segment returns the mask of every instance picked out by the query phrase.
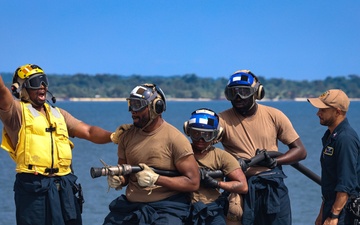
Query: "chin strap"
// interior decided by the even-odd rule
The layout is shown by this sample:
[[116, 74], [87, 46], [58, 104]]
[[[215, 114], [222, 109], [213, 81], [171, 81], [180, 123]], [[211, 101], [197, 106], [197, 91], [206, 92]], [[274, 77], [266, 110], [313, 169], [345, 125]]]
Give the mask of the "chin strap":
[[201, 151], [201, 154], [207, 151], [212, 147], [213, 147], [211, 143], [210, 145], [208, 145], [205, 149]]
[[29, 103], [34, 106], [39, 106], [36, 104], [31, 100], [29, 95], [26, 89], [24, 87], [22, 90], [21, 88], [20, 97], [21, 101]]
[[159, 115], [157, 115], [152, 109], [151, 105], [150, 103], [147, 107], [149, 108], [150, 119], [148, 123], [143, 127], [141, 129], [143, 130], [150, 125], [157, 116], [161, 116]]
[[[208, 151], [214, 147], [213, 144], [208, 145], [205, 149], [201, 150], [200, 154], [201, 152], [201, 154], [207, 151]], [[193, 146], [193, 143], [190, 144]]]
[[258, 107], [256, 105], [256, 101], [254, 95], [252, 96], [253, 100], [253, 103], [249, 108], [245, 109], [241, 109], [234, 107], [236, 111], [242, 115], [242, 116], [246, 116], [250, 111], [255, 110], [254, 107]]

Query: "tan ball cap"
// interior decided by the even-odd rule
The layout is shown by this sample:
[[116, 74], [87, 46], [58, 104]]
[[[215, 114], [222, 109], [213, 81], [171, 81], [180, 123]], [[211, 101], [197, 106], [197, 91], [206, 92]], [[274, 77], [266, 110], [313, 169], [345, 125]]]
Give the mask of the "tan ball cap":
[[343, 111], [347, 112], [350, 104], [350, 101], [348, 97], [342, 90], [338, 89], [330, 89], [322, 94], [317, 98], [309, 98], [307, 99], [314, 107], [319, 108], [328, 108], [332, 107], [334, 108], [338, 108]]

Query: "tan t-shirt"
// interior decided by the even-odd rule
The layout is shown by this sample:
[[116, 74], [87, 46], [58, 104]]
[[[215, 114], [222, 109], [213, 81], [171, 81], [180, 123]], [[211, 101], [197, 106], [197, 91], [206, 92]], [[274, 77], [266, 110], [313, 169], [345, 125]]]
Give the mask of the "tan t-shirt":
[[[225, 151], [219, 148], [213, 148], [202, 158], [197, 160], [199, 167], [203, 167], [208, 168], [211, 170], [221, 170], [225, 176], [237, 169], [241, 167], [238, 162], [232, 155]], [[201, 186], [198, 190], [192, 193], [192, 203], [200, 201], [206, 204], [210, 203], [216, 200], [220, 195], [220, 190], [211, 188], [205, 188]], [[220, 178], [216, 179], [220, 181], [224, 179]]]
[[[162, 125], [153, 132], [147, 133], [138, 128], [133, 127], [120, 136], [118, 148], [118, 157], [123, 160], [129, 165], [136, 166], [140, 163], [144, 163], [151, 167], [162, 170], [169, 170], [176, 171], [176, 162], [186, 156], [193, 154], [191, 145], [188, 139], [176, 128], [165, 121]], [[150, 193], [149, 188], [143, 188], [138, 185], [135, 174], [130, 174], [129, 183], [126, 190], [126, 195], [128, 200], [134, 202], [149, 202], [161, 200], [178, 193], [180, 193], [165, 187], [158, 186], [152, 190], [150, 195], [147, 195]]]
[[[12, 105], [9, 110], [5, 111], [0, 109], [0, 118], [3, 122], [4, 128], [9, 136], [10, 139], [14, 148], [15, 148], [18, 141], [18, 134], [21, 127], [21, 120], [22, 116], [21, 115], [22, 113], [21, 108], [20, 101], [16, 100], [14, 100]], [[74, 137], [74, 135], [72, 135], [73, 130], [81, 121], [75, 118], [69, 113], [66, 111], [62, 109], [60, 109], [61, 114], [63, 115], [66, 123], [69, 135], [69, 137]]]
[[219, 113], [220, 121], [220, 125], [224, 130], [224, 134], [221, 141], [224, 149], [236, 157], [240, 157], [245, 159], [249, 159], [255, 156], [256, 149], [265, 149], [269, 151], [278, 151], [278, 140], [287, 145], [295, 141], [299, 136], [293, 127], [286, 115], [279, 110], [275, 108], [258, 104], [257, 112], [252, 117], [244, 117], [239, 114], [232, 108]]

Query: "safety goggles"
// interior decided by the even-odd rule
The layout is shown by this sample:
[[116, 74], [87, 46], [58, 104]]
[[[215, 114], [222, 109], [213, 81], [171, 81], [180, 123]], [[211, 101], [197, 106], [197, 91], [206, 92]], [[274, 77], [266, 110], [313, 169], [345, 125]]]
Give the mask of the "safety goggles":
[[47, 78], [46, 75], [42, 74], [38, 74], [40, 75], [34, 75], [27, 79], [25, 81], [23, 85], [24, 88], [34, 89], [38, 89], [41, 88], [42, 85], [46, 87], [48, 87], [49, 83]]
[[199, 141], [202, 138], [205, 142], [209, 142], [213, 140], [216, 136], [216, 132], [215, 130], [211, 131], [197, 130], [199, 129], [190, 128], [189, 131], [189, 135], [191, 139], [195, 141]]
[[148, 101], [144, 99], [134, 98], [127, 98], [129, 110], [130, 111], [138, 112], [144, 110], [149, 104], [149, 102]]
[[227, 100], [231, 101], [235, 100], [238, 95], [241, 99], [246, 99], [250, 97], [254, 94], [256, 90], [254, 87], [246, 86], [234, 86], [232, 87], [226, 87], [226, 96]]

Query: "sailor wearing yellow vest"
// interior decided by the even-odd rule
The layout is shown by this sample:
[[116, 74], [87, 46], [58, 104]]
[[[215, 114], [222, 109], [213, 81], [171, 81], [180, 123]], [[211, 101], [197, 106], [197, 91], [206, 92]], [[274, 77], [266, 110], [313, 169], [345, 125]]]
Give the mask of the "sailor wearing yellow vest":
[[[17, 224], [28, 224], [45, 225], [49, 224], [58, 225], [82, 224], [81, 213], [81, 198], [77, 194], [79, 186], [76, 182], [77, 177], [71, 173], [72, 151], [73, 144], [68, 137], [76, 137], [88, 140], [94, 143], [102, 144], [111, 142], [110, 136], [111, 132], [96, 126], [89, 125], [75, 118], [66, 111], [49, 104], [46, 99], [49, 85], [46, 73], [38, 66], [31, 63], [18, 67], [13, 76], [11, 92], [5, 85], [0, 74], [0, 118], [3, 123], [2, 140], [1, 147], [8, 152], [11, 158], [15, 161], [17, 174], [14, 186]], [[54, 104], [56, 100], [53, 96], [52, 100]], [[15, 100], [12, 95], [19, 99]]]

